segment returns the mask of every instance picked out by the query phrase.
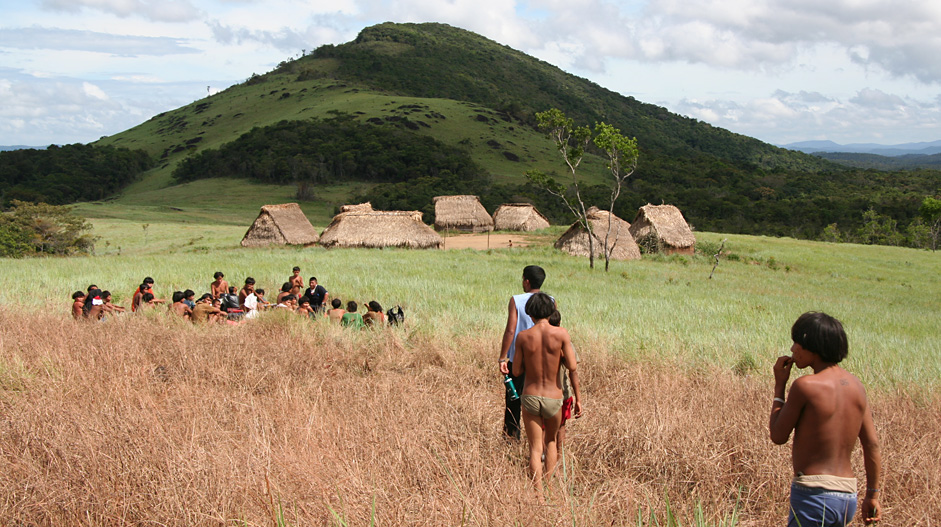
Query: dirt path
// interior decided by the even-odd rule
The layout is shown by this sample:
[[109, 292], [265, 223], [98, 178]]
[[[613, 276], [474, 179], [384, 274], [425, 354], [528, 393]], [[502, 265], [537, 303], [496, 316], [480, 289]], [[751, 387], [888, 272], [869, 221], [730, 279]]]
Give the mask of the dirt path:
[[445, 243], [444, 248], [448, 250], [455, 249], [464, 249], [468, 248], [480, 250], [515, 247], [527, 247], [532, 243], [521, 234], [517, 235], [509, 234], [484, 234], [463, 234], [454, 236], [444, 237]]

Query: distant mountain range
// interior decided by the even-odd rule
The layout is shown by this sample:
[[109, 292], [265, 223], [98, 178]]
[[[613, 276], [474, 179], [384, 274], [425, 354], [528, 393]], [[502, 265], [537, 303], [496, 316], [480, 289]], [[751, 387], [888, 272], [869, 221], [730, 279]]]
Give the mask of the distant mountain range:
[[793, 143], [781, 146], [785, 148], [811, 154], [820, 153], [843, 153], [872, 154], [890, 157], [908, 155], [932, 155], [941, 153], [941, 140], [929, 142], [908, 143], [893, 145], [885, 145], [870, 143], [856, 143], [843, 145], [827, 140], [807, 141]]
[[48, 148], [45, 146], [40, 147], [38, 146], [14, 145], [0, 145], [0, 151], [9, 151], [25, 149], [43, 149]]

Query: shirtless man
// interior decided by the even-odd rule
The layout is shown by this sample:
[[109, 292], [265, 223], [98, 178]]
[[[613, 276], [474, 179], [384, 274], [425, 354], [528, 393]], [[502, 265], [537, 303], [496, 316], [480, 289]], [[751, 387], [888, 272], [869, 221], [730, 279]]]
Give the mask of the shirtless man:
[[85, 292], [79, 290], [74, 292], [72, 296], [73, 303], [72, 304], [71, 312], [74, 319], [81, 319], [83, 316], [83, 308], [85, 301], [86, 296]]
[[330, 321], [340, 324], [342, 320], [343, 316], [346, 312], [342, 307], [342, 301], [338, 298], [334, 298], [331, 302], [332, 308], [327, 311], [326, 315]]
[[288, 277], [288, 281], [291, 287], [290, 292], [297, 297], [300, 293], [303, 288], [303, 279], [300, 274], [301, 270], [299, 266], [295, 266], [292, 271], [292, 275]]
[[[857, 508], [857, 486], [851, 462], [851, 455], [858, 437], [862, 447], [868, 488], [862, 503], [863, 521], [867, 524], [881, 520], [881, 507], [879, 501], [881, 470], [881, 455], [877, 435], [863, 385], [857, 378], [836, 364], [848, 355], [847, 337], [839, 320], [823, 313], [810, 312], [801, 315], [792, 327], [792, 356], [780, 356], [774, 365], [775, 387], [769, 425], [771, 440], [777, 444], [785, 444], [793, 430], [792, 462], [794, 477], [791, 487], [789, 525], [842, 526], [850, 524]], [[802, 368], [812, 367], [814, 374], [795, 378], [785, 402], [784, 396], [792, 365]]]
[[173, 302], [169, 308], [169, 312], [177, 315], [186, 320], [192, 321], [192, 317], [193, 313], [191, 308], [184, 302], [184, 293], [180, 291], [175, 291], [172, 296], [172, 300]]
[[543, 477], [542, 456], [545, 445], [545, 477], [550, 478], [553, 474], [557, 460], [557, 435], [562, 419], [563, 392], [559, 382], [560, 365], [564, 363], [568, 370], [574, 394], [573, 414], [577, 419], [582, 413], [580, 390], [574, 350], [568, 332], [563, 328], [550, 325], [548, 319], [556, 309], [553, 299], [548, 294], [537, 292], [526, 302], [525, 310], [534, 321], [533, 327], [518, 333], [516, 340], [516, 356], [513, 362], [513, 375], [518, 377], [525, 373], [525, 381], [521, 391], [522, 420], [530, 446], [530, 475], [536, 488], [541, 490]]
[[210, 292], [213, 298], [220, 298], [223, 294], [227, 294], [229, 291], [229, 285], [224, 279], [224, 274], [218, 271], [213, 274], [214, 280], [210, 285]]

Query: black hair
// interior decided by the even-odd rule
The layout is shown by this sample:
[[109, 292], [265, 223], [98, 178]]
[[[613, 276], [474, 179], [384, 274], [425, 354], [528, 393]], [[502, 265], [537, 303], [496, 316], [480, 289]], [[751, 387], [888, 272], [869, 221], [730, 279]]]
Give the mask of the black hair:
[[83, 291], [76, 291], [72, 294], [71, 298], [74, 300], [86, 296], [86, 293]]
[[546, 273], [540, 266], [534, 265], [529, 265], [524, 268], [523, 273], [523, 279], [528, 280], [532, 289], [540, 289], [546, 277]]
[[[308, 304], [309, 306], [310, 302], [309, 297], [303, 296], [299, 299], [299, 305]], [[290, 295], [288, 296], [292, 296], [294, 295]]]
[[196, 301], [199, 302], [204, 301], [204, 300], [213, 298], [211, 297], [213, 296], [209, 293], [205, 293]]
[[155, 298], [153, 294], [149, 293], [146, 293], [142, 295], [141, 300], [142, 303], [146, 303], [151, 301]]
[[213, 274], [214, 279], [224, 278], [224, 274], [220, 271], [218, 271]]
[[299, 271], [301, 270], [299, 266], [294, 266], [293, 269], [293, 271]]
[[309, 281], [317, 281], [317, 278], [313, 276], [311, 277], [310, 277]]
[[145, 277], [143, 281], [145, 283], [154, 284], [155, 282], [153, 278], [151, 277]]
[[112, 294], [110, 291], [106, 290], [101, 292], [101, 299], [103, 300], [111, 296]]
[[297, 296], [293, 295], [294, 294], [289, 294], [285, 296], [284, 296], [281, 301], [282, 303], [293, 300], [297, 300]]
[[369, 309], [369, 310], [377, 312], [382, 312], [382, 307], [377, 301], [373, 300], [368, 303]]
[[848, 342], [846, 334], [840, 321], [833, 317], [821, 312], [808, 312], [801, 315], [794, 324], [791, 331], [792, 340], [805, 349], [821, 357], [826, 363], [838, 363], [848, 356]]
[[339, 298], [334, 298], [331, 302], [332, 307], [335, 309], [341, 308], [342, 302]]
[[247, 277], [245, 280], [245, 284], [248, 285], [254, 285], [255, 283], [255, 279], [251, 277]]
[[228, 293], [231, 294], [235, 294], [236, 292], [236, 287], [234, 286], [230, 286], [228, 289]]
[[195, 296], [195, 292], [193, 290], [189, 289], [188, 289], [184, 291], [183, 290], [183, 294], [184, 298], [189, 298]]
[[181, 291], [174, 291], [172, 295], [172, 301], [173, 303], [177, 303], [183, 300], [184, 298], [184, 293]]
[[94, 304], [94, 299], [97, 298], [100, 300], [101, 296], [101, 291], [95, 287], [90, 290], [89, 291], [85, 298], [85, 301], [83, 307], [83, 313], [86, 317]]
[[293, 287], [293, 286], [290, 282], [286, 282], [282, 285], [281, 290], [283, 292], [289, 292]]
[[525, 312], [534, 320], [546, 319], [556, 310], [553, 299], [548, 294], [540, 292], [537, 292], [530, 297], [525, 306]]
[[152, 287], [151, 283], [145, 282], [139, 286], [139, 291], [143, 292], [144, 290], [148, 289], [152, 289]]
[[261, 288], [257, 289], [255, 291], [256, 296], [259, 295], [263, 295], [265, 294], [265, 290]]
[[561, 316], [560, 312], [556, 309], [548, 318], [549, 324], [556, 327], [560, 327], [561, 323]]
[[346, 310], [349, 312], [354, 313], [358, 311], [358, 304], [354, 301], [350, 300], [352, 301], [347, 302], [347, 306]]
[[98, 289], [98, 286], [93, 284], [92, 284], [88, 286], [87, 291], [89, 292], [93, 290], [94, 289]]

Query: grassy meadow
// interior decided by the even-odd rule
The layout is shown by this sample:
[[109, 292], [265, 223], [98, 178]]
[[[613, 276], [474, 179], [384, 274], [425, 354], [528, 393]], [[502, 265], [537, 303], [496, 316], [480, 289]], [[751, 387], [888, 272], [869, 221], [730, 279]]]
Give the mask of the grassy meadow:
[[[901, 248], [830, 244], [787, 239], [696, 233], [700, 248], [711, 254], [727, 241], [713, 279], [710, 255], [655, 257], [588, 270], [587, 260], [564, 255], [550, 248], [561, 227], [536, 234], [530, 247], [481, 251], [327, 250], [320, 248], [237, 249], [249, 221], [223, 209], [208, 226], [197, 216], [175, 223], [167, 218], [192, 211], [110, 207], [94, 223], [99, 242], [95, 256], [61, 259], [3, 260], [0, 315], [0, 516], [16, 524], [162, 525], [668, 525], [672, 515], [680, 525], [780, 525], [787, 510], [789, 448], [774, 446], [767, 437], [773, 361], [789, 350], [789, 325], [805, 310], [823, 310], [841, 319], [850, 337], [850, 355], [844, 365], [867, 383], [883, 445], [885, 525], [932, 525], [941, 521], [941, 414], [937, 408], [941, 367], [941, 261], [935, 253]], [[543, 289], [555, 297], [581, 357], [586, 415], [570, 428], [564, 475], [545, 506], [536, 506], [526, 475], [526, 446], [500, 439], [502, 388], [495, 364], [509, 296], [519, 292], [522, 266], [542, 264], [549, 276]], [[242, 326], [194, 327], [157, 314], [115, 317], [100, 325], [72, 321], [68, 314], [70, 292], [95, 282], [124, 303], [143, 276], [154, 276], [159, 297], [178, 289], [207, 290], [214, 271], [221, 270], [233, 285], [252, 275], [260, 286], [274, 293], [296, 264], [305, 276], [316, 275], [334, 297], [405, 307], [407, 327], [354, 334], [326, 323], [272, 315]]]

